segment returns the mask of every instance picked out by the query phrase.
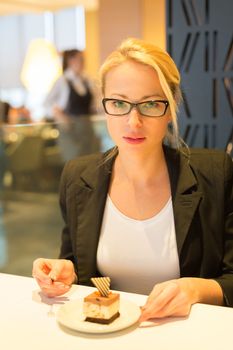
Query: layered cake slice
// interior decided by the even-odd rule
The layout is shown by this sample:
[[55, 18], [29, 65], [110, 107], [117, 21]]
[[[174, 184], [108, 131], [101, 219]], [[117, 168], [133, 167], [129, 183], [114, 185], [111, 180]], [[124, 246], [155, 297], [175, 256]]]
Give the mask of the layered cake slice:
[[119, 311], [120, 301], [120, 295], [117, 293], [109, 292], [110, 280], [108, 277], [101, 277], [99, 278], [93, 278], [91, 279], [94, 285], [97, 287], [98, 291], [95, 291], [84, 298], [83, 312], [85, 316], [85, 321], [93, 322], [98, 323], [105, 324], [109, 324], [115, 320], [120, 315]]

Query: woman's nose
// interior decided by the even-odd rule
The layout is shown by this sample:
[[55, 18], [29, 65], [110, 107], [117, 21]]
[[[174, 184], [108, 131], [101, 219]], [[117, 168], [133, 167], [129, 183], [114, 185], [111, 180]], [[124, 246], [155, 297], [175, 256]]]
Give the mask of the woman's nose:
[[128, 123], [131, 128], [136, 128], [141, 127], [142, 123], [142, 117], [139, 112], [136, 108], [133, 108], [130, 113], [129, 113], [127, 117], [128, 117]]

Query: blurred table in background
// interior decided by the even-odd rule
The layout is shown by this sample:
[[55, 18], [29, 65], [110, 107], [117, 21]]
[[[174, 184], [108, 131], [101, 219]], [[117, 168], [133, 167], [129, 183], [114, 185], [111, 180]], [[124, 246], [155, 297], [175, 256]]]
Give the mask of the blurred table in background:
[[[59, 252], [61, 231], [63, 226], [58, 201], [58, 193], [60, 177], [65, 162], [62, 152], [60, 138], [60, 130], [63, 125], [57, 125], [51, 121], [45, 123], [10, 125], [3, 125], [0, 129], [0, 272], [30, 276], [32, 260], [40, 256], [57, 257]], [[100, 141], [95, 151], [103, 151], [110, 148], [112, 144], [107, 132], [104, 117], [94, 115], [90, 120], [96, 138]], [[87, 135], [83, 134], [86, 143]]]
[[[5, 149], [4, 166], [3, 163], [3, 155], [1, 161], [4, 172], [2, 188], [17, 190], [42, 192], [45, 191], [57, 191], [61, 172], [64, 165], [68, 159], [64, 156], [65, 151], [69, 153], [69, 150], [65, 150], [61, 147], [78, 147], [74, 150], [70, 150], [71, 158], [78, 156], [100, 151], [104, 151], [113, 145], [107, 133], [104, 117], [98, 116], [81, 117], [68, 125], [58, 124], [51, 122], [34, 124], [14, 125], [4, 125], [2, 128], [2, 140]], [[67, 142], [64, 143], [64, 131], [75, 129], [80, 128], [80, 134], [79, 139], [75, 140], [75, 145], [69, 142], [70, 134], [67, 134]], [[92, 132], [88, 132], [91, 128]]]

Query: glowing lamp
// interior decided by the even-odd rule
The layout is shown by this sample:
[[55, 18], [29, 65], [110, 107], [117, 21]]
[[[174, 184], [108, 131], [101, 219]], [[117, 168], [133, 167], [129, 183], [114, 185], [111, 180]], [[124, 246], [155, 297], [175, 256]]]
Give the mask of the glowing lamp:
[[54, 83], [57, 79], [62, 73], [62, 69], [60, 60], [56, 49], [51, 42], [42, 39], [36, 39], [31, 42], [28, 48], [23, 65], [21, 75], [21, 80], [23, 84], [29, 92], [34, 93], [44, 94], [48, 93]]

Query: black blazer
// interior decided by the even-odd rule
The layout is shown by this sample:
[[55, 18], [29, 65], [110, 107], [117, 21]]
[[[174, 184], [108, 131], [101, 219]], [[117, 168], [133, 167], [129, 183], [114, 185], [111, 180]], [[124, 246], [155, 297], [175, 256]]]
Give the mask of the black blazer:
[[[190, 156], [164, 146], [164, 150], [170, 178], [175, 222], [177, 246], [178, 248], [181, 277], [190, 277], [213, 278], [219, 283], [223, 290], [226, 305], [233, 306], [233, 177], [233, 164], [231, 158], [221, 151], [209, 150], [190, 150]], [[77, 272], [80, 284], [90, 284], [90, 277], [99, 275], [96, 264], [96, 254], [106, 198], [108, 191], [112, 166], [115, 158], [103, 162], [105, 155], [96, 154], [78, 158], [67, 163], [62, 173], [60, 191], [60, 205], [65, 224], [62, 235], [60, 258], [66, 258], [73, 261]]]

